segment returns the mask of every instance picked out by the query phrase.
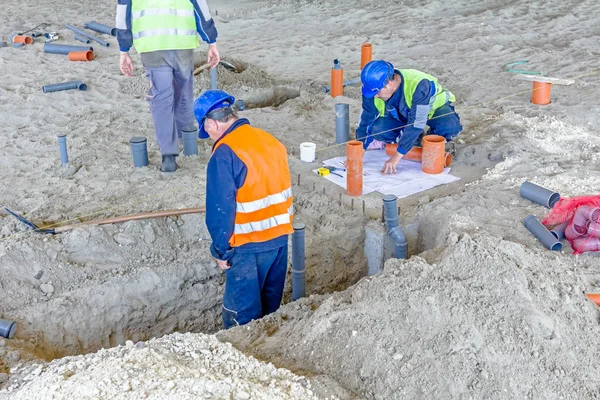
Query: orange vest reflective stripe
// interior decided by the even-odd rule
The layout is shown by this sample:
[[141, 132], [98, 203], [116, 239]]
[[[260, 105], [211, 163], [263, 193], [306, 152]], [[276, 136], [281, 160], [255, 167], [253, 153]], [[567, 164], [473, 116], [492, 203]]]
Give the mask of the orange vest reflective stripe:
[[271, 135], [260, 129], [245, 124], [235, 129], [222, 138], [214, 147], [213, 152], [221, 145], [227, 144], [247, 167], [247, 174], [244, 184], [238, 189], [236, 199], [236, 211], [234, 231], [229, 241], [231, 247], [238, 247], [247, 243], [264, 242], [293, 232], [292, 224], [293, 216], [293, 200], [290, 174], [287, 159], [286, 147]]

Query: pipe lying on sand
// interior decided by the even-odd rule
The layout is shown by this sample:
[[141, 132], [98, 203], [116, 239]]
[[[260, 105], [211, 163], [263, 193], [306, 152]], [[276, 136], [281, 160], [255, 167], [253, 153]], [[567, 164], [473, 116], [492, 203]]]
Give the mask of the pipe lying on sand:
[[50, 43], [44, 43], [44, 52], [51, 54], [58, 54], [67, 55], [71, 52], [88, 51], [93, 51], [93, 47], [89, 46], [83, 46], [65, 45]]
[[107, 25], [99, 23], [95, 21], [91, 21], [85, 24], [84, 23], [84, 28], [87, 29], [93, 30], [100, 33], [107, 34], [112, 36], [116, 36], [117, 29], [115, 27], [111, 27]]
[[42, 89], [44, 93], [48, 93], [52, 92], [68, 90], [77, 89], [84, 91], [87, 89], [87, 85], [80, 81], [72, 81], [66, 82], [56, 84], [44, 85]]
[[89, 39], [97, 42], [103, 46], [108, 47], [110, 46], [110, 44], [92, 35], [91, 35], [84, 31], [69, 24], [66, 24], [66, 28], [82, 36], [89, 38]]
[[569, 224], [569, 222], [568, 221], [563, 223], [556, 226], [552, 229], [550, 231], [556, 238], [559, 241], [565, 238], [565, 230]]
[[547, 248], [554, 251], [562, 251], [562, 245], [552, 233], [539, 221], [537, 217], [533, 215], [528, 215], [525, 219], [523, 223], [528, 230]]
[[305, 224], [301, 222], [294, 222], [293, 227], [294, 231], [292, 235], [292, 300], [294, 301], [305, 296], [305, 287], [306, 283], [305, 274]]
[[395, 243], [395, 256], [399, 259], [408, 259], [408, 251], [407, 238], [402, 228], [399, 224], [399, 220], [397, 206], [397, 197], [394, 195], [386, 195], [383, 197], [385, 214], [385, 218], [387, 225], [388, 233]]
[[546, 207], [550, 209], [560, 200], [560, 194], [547, 189], [535, 184], [528, 181], [525, 181], [520, 188], [520, 195], [525, 198], [536, 203]]

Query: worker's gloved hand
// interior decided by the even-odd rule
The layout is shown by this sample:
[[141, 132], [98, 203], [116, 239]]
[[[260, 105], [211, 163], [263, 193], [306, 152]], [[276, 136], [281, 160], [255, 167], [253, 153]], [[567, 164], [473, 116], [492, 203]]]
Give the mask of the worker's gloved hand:
[[399, 153], [397, 152], [385, 162], [381, 171], [382, 174], [396, 174], [397, 172], [396, 167], [397, 165], [400, 161], [402, 157], [403, 156]]
[[120, 52], [120, 69], [123, 74], [127, 76], [133, 76], [134, 67], [133, 62], [131, 58], [128, 53], [124, 52]]
[[220, 269], [224, 271], [230, 268], [231, 266], [227, 260], [218, 260], [217, 258], [217, 264]]
[[209, 44], [208, 54], [207, 61], [210, 64], [211, 68], [215, 68], [218, 64], [220, 61], [220, 56], [216, 43], [212, 43], [214, 44]]

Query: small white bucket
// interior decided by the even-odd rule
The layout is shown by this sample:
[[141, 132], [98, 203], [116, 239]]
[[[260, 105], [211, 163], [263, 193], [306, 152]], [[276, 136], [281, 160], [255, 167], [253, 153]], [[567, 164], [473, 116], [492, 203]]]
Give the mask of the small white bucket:
[[316, 144], [311, 142], [304, 142], [300, 144], [300, 157], [302, 161], [307, 162], [311, 162], [315, 161]]

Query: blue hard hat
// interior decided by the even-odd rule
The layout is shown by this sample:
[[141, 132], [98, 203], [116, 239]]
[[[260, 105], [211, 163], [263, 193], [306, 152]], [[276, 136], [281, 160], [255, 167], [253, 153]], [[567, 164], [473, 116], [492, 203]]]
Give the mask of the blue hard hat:
[[207, 90], [194, 101], [194, 114], [199, 125], [199, 139], [206, 139], [210, 137], [204, 129], [204, 121], [208, 114], [213, 110], [225, 107], [231, 107], [235, 102], [235, 98], [224, 91], [218, 90]]
[[363, 97], [372, 98], [393, 78], [394, 71], [394, 67], [391, 63], [381, 60], [372, 60], [363, 67], [361, 74], [362, 90]]

